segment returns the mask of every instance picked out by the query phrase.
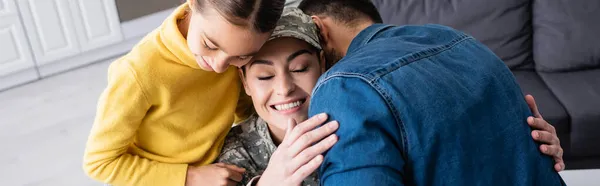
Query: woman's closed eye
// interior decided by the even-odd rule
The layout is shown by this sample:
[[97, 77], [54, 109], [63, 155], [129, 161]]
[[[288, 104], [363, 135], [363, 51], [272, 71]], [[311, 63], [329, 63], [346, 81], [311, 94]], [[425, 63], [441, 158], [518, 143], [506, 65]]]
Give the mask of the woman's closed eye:
[[272, 79], [274, 76], [258, 76], [257, 79], [261, 81], [264, 81]]
[[296, 73], [306, 72], [308, 69], [308, 67], [304, 67], [296, 70], [291, 70], [291, 72]]

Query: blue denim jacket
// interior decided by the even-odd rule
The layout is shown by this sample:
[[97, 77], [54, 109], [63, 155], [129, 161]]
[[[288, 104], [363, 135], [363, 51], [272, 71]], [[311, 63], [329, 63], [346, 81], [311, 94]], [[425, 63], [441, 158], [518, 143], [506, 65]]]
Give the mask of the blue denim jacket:
[[352, 42], [346, 56], [320, 78], [314, 90], [309, 112], [311, 116], [323, 112], [330, 114], [330, 119], [339, 121], [340, 127], [336, 133], [339, 137], [339, 142], [325, 154], [325, 159], [319, 171], [322, 185], [455, 185], [459, 186], [472, 185], [490, 186], [523, 185], [539, 185], [544, 186], [565, 185], [558, 173], [554, 171], [552, 159], [540, 153], [537, 145], [531, 138], [526, 119], [531, 113], [511, 72], [499, 58], [485, 46], [466, 34], [441, 25], [405, 26], [400, 27], [377, 24], [364, 29]]

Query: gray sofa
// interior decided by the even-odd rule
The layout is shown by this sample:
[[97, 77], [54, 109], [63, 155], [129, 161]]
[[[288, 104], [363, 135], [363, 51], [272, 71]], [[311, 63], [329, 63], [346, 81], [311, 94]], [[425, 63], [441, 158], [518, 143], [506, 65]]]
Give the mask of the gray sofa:
[[385, 23], [398, 25], [436, 23], [450, 26], [468, 33], [488, 46], [500, 57], [513, 72], [524, 93], [531, 94], [536, 98], [540, 111], [546, 120], [555, 126], [565, 152], [564, 156], [568, 169], [577, 169], [600, 168], [600, 0], [429, 0], [372, 0], [379, 10]]

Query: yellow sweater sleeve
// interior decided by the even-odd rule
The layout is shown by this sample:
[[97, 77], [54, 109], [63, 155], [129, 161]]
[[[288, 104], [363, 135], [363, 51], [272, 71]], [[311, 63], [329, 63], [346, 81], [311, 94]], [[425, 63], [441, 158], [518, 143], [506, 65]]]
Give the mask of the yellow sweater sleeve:
[[113, 185], [127, 185], [160, 186], [169, 185], [184, 186], [188, 164], [171, 164], [154, 161], [128, 153], [128, 148], [133, 142], [140, 123], [151, 106], [142, 87], [136, 79], [136, 75], [128, 63], [122, 60], [114, 62], [109, 68], [108, 79], [108, 85], [99, 99], [96, 118], [87, 142], [84, 158], [83, 168], [87, 175], [96, 180]]

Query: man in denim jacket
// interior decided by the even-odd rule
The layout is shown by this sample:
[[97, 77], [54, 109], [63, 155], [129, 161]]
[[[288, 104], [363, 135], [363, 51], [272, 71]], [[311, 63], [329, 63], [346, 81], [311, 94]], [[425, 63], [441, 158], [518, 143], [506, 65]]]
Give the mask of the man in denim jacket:
[[450, 28], [438, 25], [408, 26], [395, 26], [380, 24], [381, 20], [374, 6], [367, 0], [304, 0], [298, 7], [311, 16], [320, 30], [322, 44], [329, 64], [336, 64], [322, 76], [314, 89], [309, 114], [328, 113], [331, 120], [337, 120], [340, 124], [338, 131], [339, 141], [326, 154], [320, 173], [322, 185], [492, 185], [565, 185], [560, 176], [554, 171], [552, 159], [539, 153], [537, 144], [529, 139], [531, 130], [525, 120], [531, 113], [511, 72], [493, 52], [470, 36]]

